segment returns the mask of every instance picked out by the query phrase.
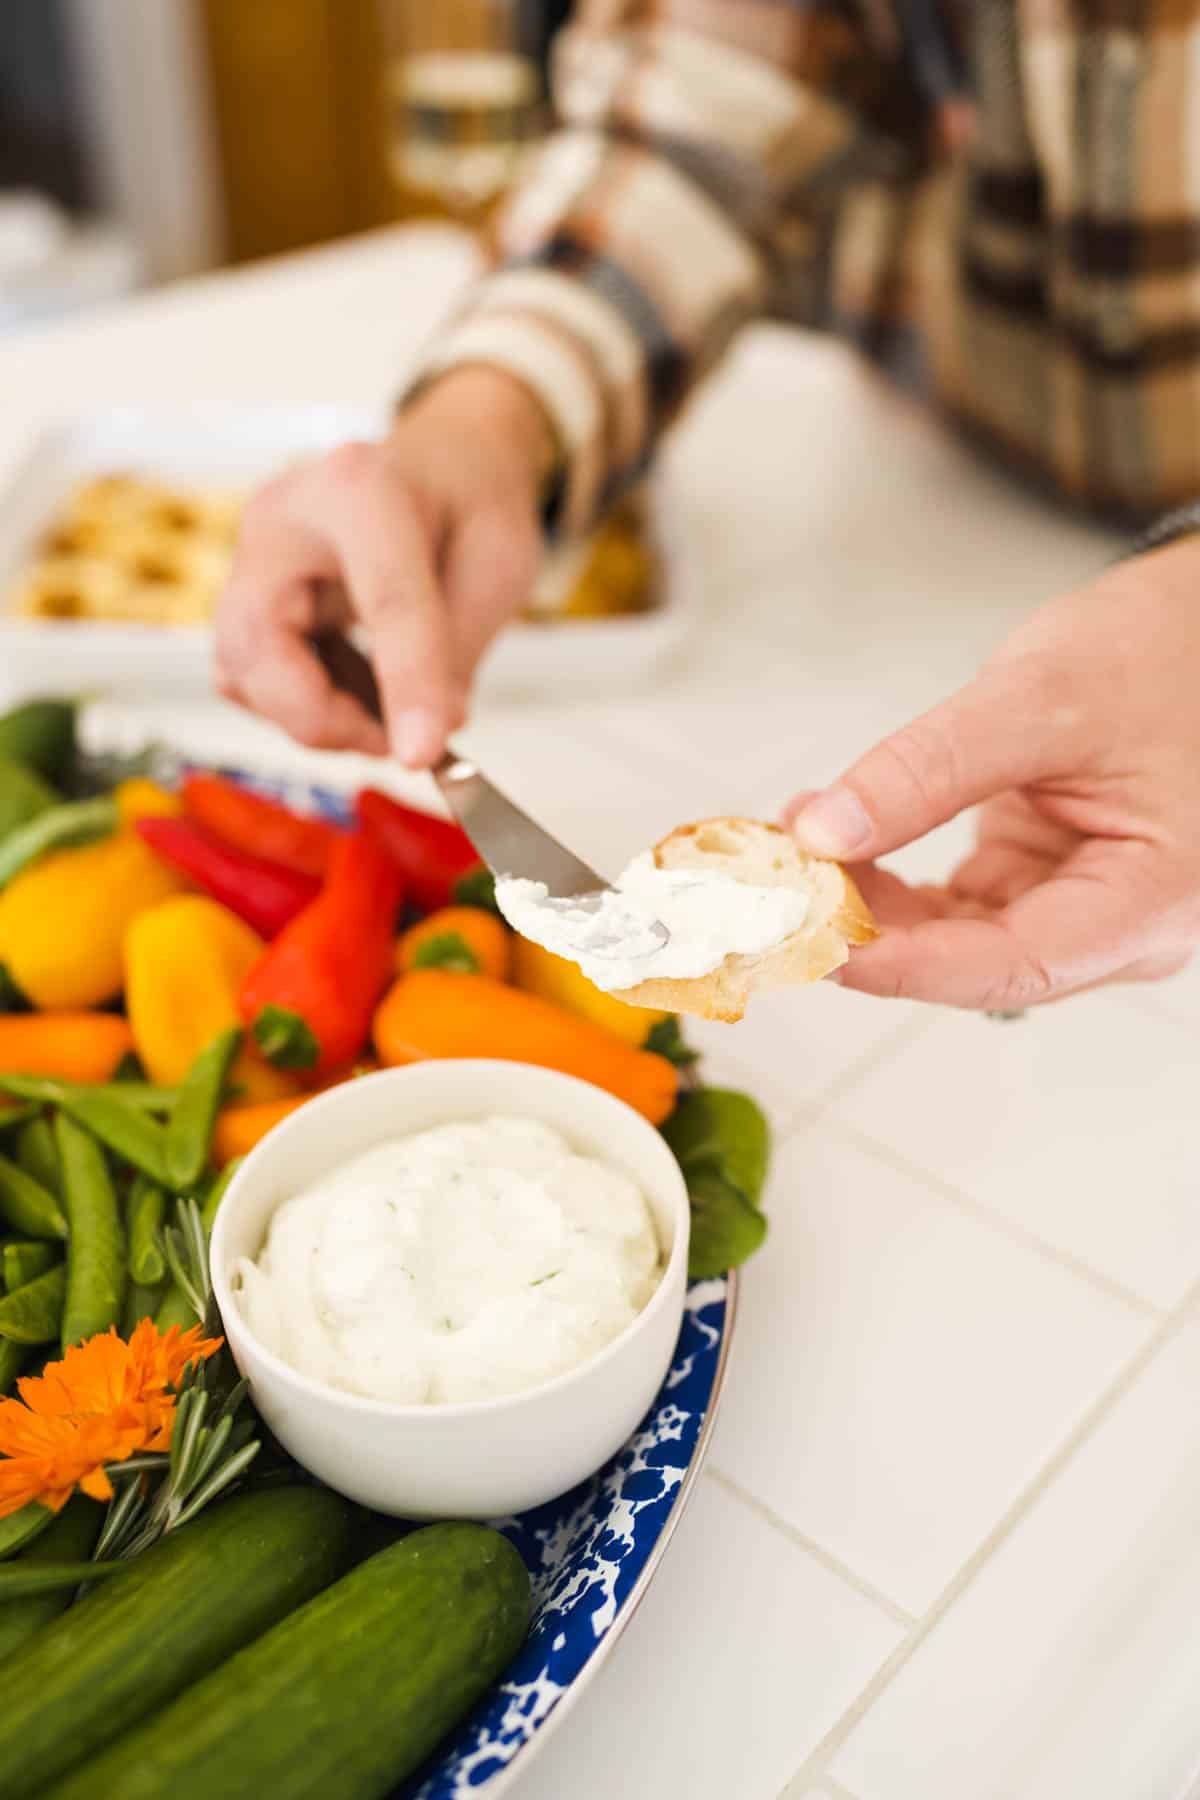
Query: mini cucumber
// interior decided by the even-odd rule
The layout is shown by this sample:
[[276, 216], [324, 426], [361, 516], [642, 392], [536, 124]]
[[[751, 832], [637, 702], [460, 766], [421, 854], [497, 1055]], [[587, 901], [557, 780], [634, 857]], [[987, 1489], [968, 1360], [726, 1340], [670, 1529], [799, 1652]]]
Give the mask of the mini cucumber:
[[[95, 1547], [103, 1517], [103, 1510], [99, 1503], [77, 1494], [31, 1544], [3, 1567], [33, 1566], [86, 1559]], [[72, 1598], [71, 1591], [58, 1590], [19, 1599], [10, 1599], [0, 1604], [0, 1659], [7, 1668], [7, 1658], [44, 1626], [67, 1610]]]
[[88, 1781], [97, 1750], [193, 1683], [338, 1576], [351, 1560], [352, 1509], [327, 1489], [293, 1486], [242, 1494], [209, 1509], [137, 1558], [127, 1574], [93, 1589], [39, 1633], [5, 1669], [6, 1701], [0, 1712], [0, 1792], [6, 1800], [45, 1793], [52, 1782], [78, 1763]]
[[160, 1711], [49, 1791], [44, 1800], [94, 1800], [97, 1795], [120, 1795], [122, 1800], [263, 1800], [381, 1800], [420, 1764], [502, 1673], [526, 1637], [531, 1605], [529, 1576], [517, 1552], [499, 1533], [478, 1524], [441, 1524], [422, 1529], [373, 1556]]

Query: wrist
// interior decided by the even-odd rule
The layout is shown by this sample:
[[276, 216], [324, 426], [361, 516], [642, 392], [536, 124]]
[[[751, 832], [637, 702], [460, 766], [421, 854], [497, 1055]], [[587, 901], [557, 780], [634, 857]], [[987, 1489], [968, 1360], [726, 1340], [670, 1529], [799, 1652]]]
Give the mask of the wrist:
[[406, 421], [426, 420], [441, 430], [467, 429], [477, 444], [481, 436], [494, 441], [509, 471], [516, 469], [538, 496], [551, 484], [561, 458], [556, 435], [544, 407], [527, 385], [504, 369], [484, 364], [465, 364], [440, 373], [416, 391], [401, 414]]

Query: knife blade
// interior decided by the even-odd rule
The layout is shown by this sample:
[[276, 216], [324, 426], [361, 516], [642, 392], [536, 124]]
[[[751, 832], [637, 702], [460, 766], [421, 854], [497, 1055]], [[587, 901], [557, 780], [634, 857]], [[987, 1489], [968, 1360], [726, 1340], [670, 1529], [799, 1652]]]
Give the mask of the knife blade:
[[[567, 898], [600, 893], [611, 885], [519, 808], [482, 773], [476, 763], [451, 748], [431, 771], [451, 811], [495, 877], [518, 876], [544, 883], [551, 896]], [[328, 631], [311, 638], [312, 647], [334, 684], [355, 698], [374, 720], [382, 721], [383, 711], [378, 684], [368, 659], [342, 634]]]

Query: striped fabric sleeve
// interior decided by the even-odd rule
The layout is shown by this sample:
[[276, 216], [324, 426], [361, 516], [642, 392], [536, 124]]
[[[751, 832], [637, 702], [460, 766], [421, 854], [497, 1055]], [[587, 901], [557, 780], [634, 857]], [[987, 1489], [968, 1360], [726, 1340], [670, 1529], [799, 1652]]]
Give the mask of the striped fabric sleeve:
[[[581, 531], [642, 473], [657, 440], [698, 377], [713, 365], [737, 328], [771, 297], [774, 240], [785, 211], [826, 190], [853, 152], [861, 128], [851, 105], [798, 76], [785, 54], [795, 35], [757, 38], [744, 27], [749, 14], [763, 21], [804, 13], [792, 0], [711, 0], [661, 9], [627, 0], [588, 5], [560, 41], [555, 66], [555, 97], [561, 125], [541, 149], [498, 224], [499, 261], [423, 358], [413, 385], [464, 362], [498, 364], [519, 378], [538, 397], [556, 432], [561, 454], [556, 527], [566, 536]], [[675, 17], [694, 13], [697, 28], [681, 29]]]

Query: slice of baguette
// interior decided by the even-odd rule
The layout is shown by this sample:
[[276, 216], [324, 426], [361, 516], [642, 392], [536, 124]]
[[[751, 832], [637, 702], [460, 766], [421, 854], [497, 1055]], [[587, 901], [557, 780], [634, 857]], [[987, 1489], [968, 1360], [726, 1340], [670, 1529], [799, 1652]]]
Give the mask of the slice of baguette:
[[751, 955], [730, 954], [716, 970], [700, 978], [653, 978], [616, 994], [628, 1004], [730, 1022], [742, 1019], [751, 992], [817, 981], [846, 962], [850, 946], [865, 944], [878, 935], [874, 920], [852, 879], [838, 863], [808, 855], [782, 829], [755, 820], [725, 818], [706, 821], [676, 829], [654, 851], [657, 866], [667, 869], [708, 869], [753, 886], [798, 888], [810, 897], [809, 912], [801, 928], [767, 951]]

